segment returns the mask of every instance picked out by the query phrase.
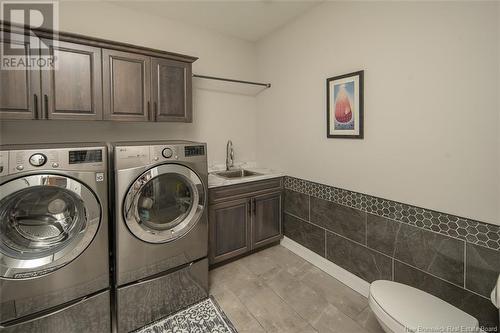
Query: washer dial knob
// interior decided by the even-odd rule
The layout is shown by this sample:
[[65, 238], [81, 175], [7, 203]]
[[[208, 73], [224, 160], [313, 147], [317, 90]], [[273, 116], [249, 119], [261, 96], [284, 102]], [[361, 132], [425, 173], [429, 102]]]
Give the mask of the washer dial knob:
[[47, 158], [45, 155], [38, 153], [31, 155], [31, 157], [29, 159], [29, 163], [33, 166], [38, 167], [42, 166], [47, 162]]
[[170, 148], [165, 148], [164, 150], [163, 148], [162, 154], [165, 158], [169, 158], [172, 157], [173, 153], [172, 149]]

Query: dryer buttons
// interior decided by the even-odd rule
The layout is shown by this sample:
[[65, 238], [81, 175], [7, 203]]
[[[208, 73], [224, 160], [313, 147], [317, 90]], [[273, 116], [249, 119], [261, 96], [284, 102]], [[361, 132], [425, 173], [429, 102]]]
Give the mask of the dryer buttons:
[[29, 162], [32, 166], [37, 167], [43, 166], [47, 161], [47, 157], [45, 155], [38, 153], [31, 155], [30, 159], [29, 157]]

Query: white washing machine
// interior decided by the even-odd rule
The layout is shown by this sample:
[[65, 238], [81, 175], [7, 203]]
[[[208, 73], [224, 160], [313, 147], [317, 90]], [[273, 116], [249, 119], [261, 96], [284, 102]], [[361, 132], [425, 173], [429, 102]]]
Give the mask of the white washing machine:
[[208, 245], [207, 192], [207, 180], [208, 176], [206, 150], [206, 144], [183, 141], [167, 141], [163, 142], [129, 143], [114, 143], [115, 214], [115, 265], [114, 270], [116, 293], [115, 315], [117, 332], [128, 332], [168, 315], [208, 296], [208, 272], [207, 249]]

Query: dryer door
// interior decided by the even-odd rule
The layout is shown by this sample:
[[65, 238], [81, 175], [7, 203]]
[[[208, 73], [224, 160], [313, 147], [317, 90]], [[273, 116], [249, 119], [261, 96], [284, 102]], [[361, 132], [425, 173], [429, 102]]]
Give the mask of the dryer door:
[[15, 179], [0, 185], [0, 273], [2, 278], [18, 279], [31, 278], [47, 274], [67, 264], [79, 256], [91, 242], [97, 232], [101, 217], [101, 207], [97, 198], [89, 188], [77, 180], [60, 175], [44, 174], [38, 174]]
[[125, 198], [124, 207], [124, 219], [129, 229], [137, 238], [150, 243], [166, 243], [182, 237], [192, 229], [200, 219], [205, 206], [205, 190], [202, 182], [196, 173], [187, 167], [175, 164], [165, 164], [150, 169], [141, 175], [130, 187]]

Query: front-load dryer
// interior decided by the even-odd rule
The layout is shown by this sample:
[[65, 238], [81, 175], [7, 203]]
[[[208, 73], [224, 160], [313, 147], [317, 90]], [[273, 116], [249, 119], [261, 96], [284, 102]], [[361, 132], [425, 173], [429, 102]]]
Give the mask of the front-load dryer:
[[101, 144], [0, 146], [0, 329], [4, 333], [23, 332], [109, 332], [111, 321], [110, 311], [107, 185], [107, 147]]
[[183, 141], [165, 141], [142, 143], [117, 143], [113, 145], [114, 155], [115, 205], [114, 271], [116, 292], [116, 323], [118, 332], [129, 332], [183, 308], [208, 296], [208, 272], [207, 249], [208, 245], [207, 192], [207, 167], [206, 144]]

